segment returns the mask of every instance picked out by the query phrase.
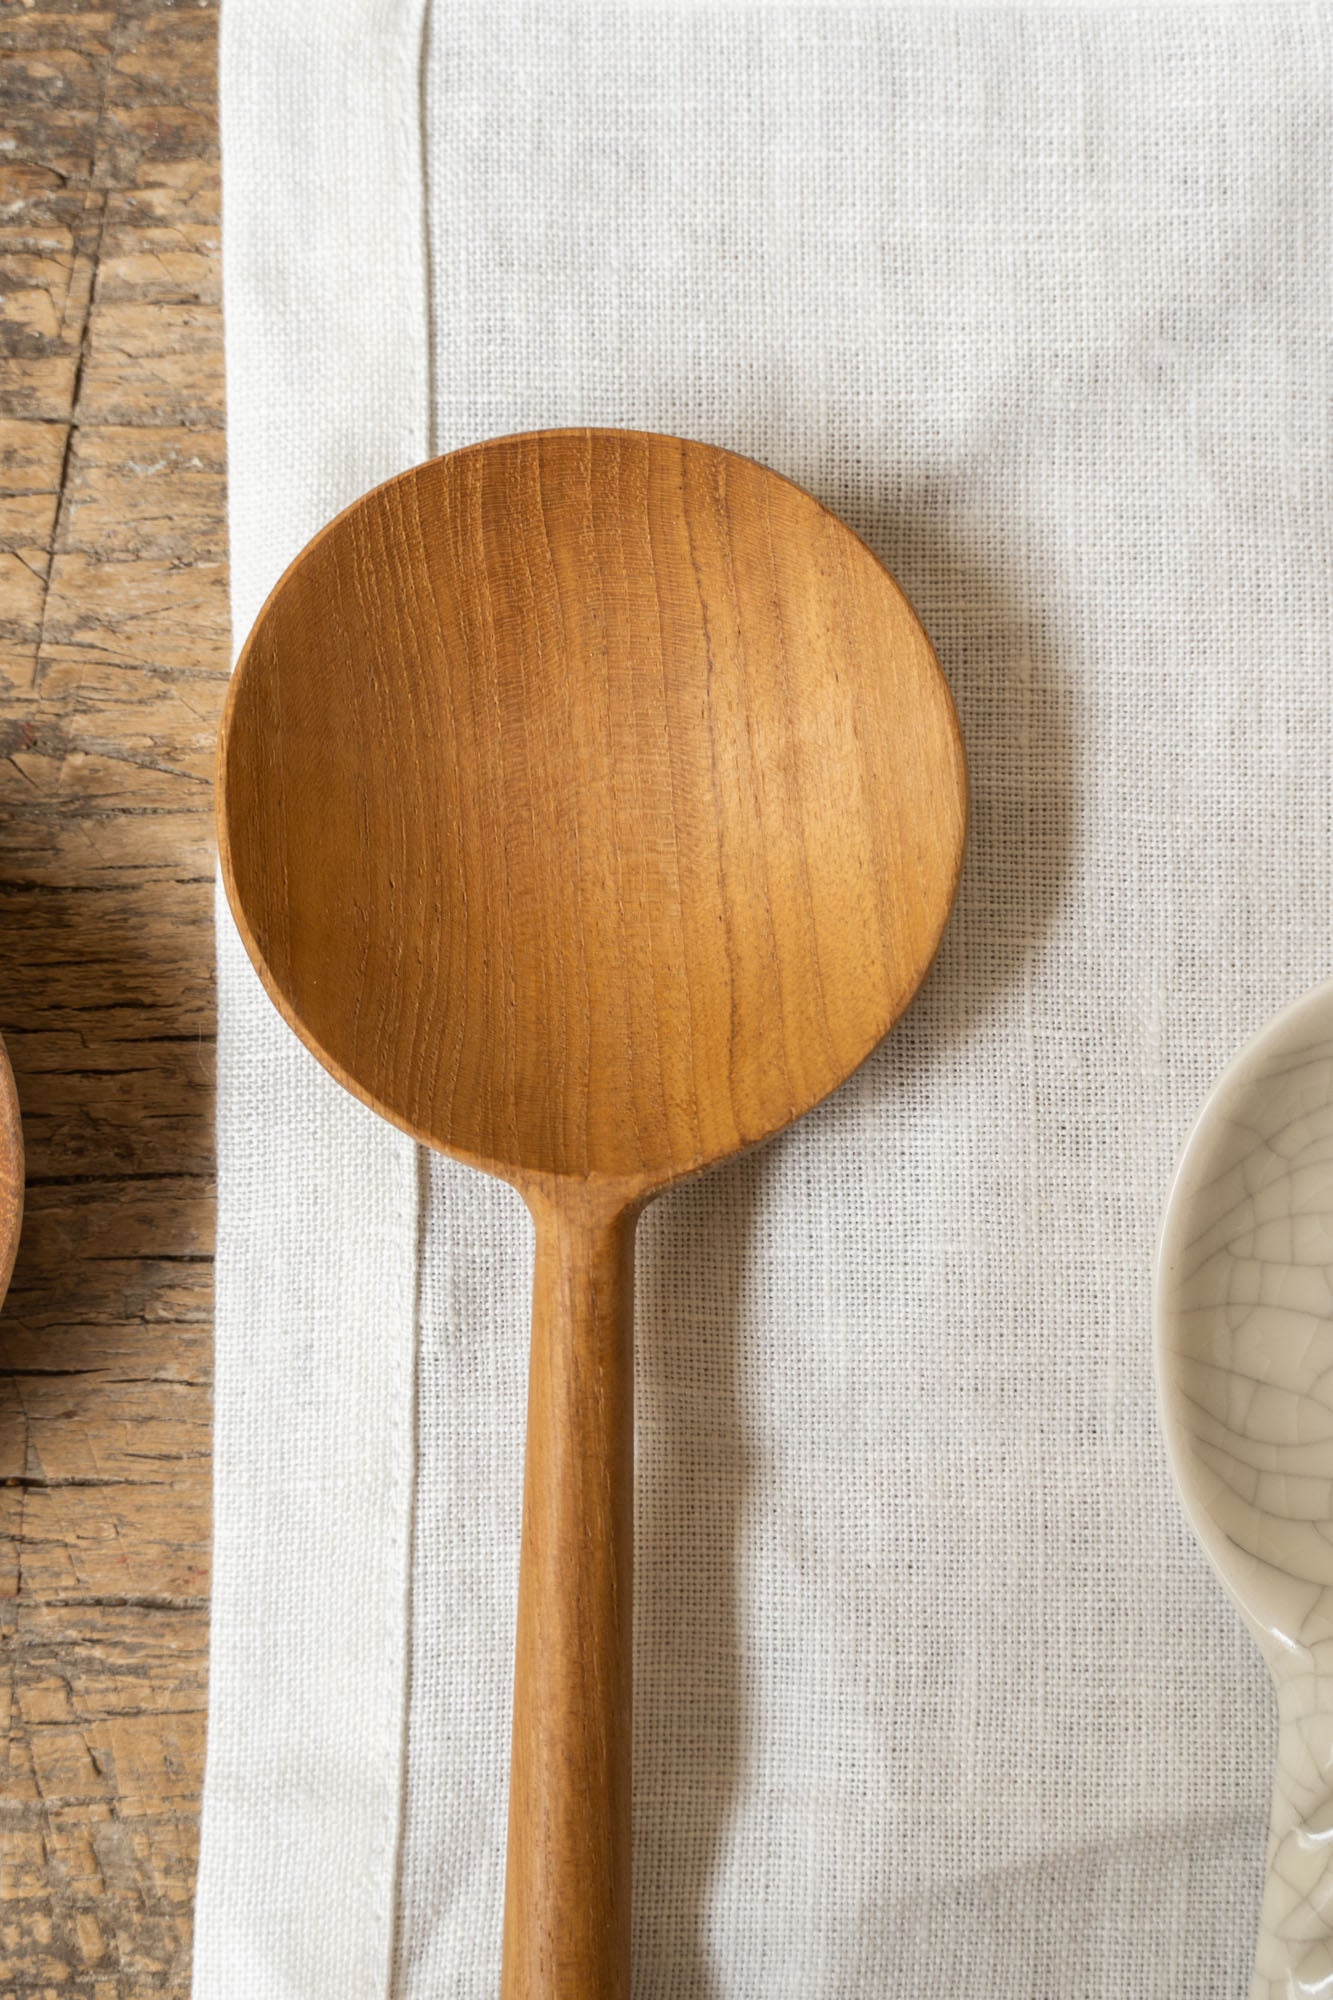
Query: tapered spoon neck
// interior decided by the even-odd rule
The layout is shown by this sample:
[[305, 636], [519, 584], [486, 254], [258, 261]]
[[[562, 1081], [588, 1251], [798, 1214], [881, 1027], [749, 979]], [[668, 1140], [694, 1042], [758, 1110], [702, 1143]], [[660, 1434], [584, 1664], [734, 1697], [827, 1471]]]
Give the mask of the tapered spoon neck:
[[1270, 1822], [1268, 1873], [1262, 1910], [1252, 2000], [1322, 2000], [1333, 1993], [1333, 1662], [1326, 1647], [1282, 1657], [1275, 1667], [1279, 1723], [1278, 1745]]
[[608, 1233], [633, 1235], [636, 1219], [653, 1191], [640, 1180], [591, 1178], [531, 1173], [515, 1179], [532, 1219], [540, 1248], [544, 1235], [558, 1234], [572, 1239], [585, 1234], [598, 1237]]

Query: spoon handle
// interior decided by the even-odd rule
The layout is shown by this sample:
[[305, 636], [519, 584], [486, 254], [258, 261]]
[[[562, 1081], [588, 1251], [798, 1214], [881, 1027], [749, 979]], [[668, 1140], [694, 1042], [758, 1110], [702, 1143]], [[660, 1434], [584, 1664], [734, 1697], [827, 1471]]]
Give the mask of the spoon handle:
[[557, 1193], [525, 1191], [537, 1230], [514, 1694], [501, 2000], [629, 2000], [630, 1980], [633, 1437], [633, 1213], [596, 1211], [583, 1189], [565, 1183]]
[[1326, 2000], [1333, 1992], [1333, 1677], [1329, 1661], [1302, 1650], [1276, 1669], [1279, 1719], [1277, 1762], [1270, 1823], [1268, 1868], [1251, 2000]]

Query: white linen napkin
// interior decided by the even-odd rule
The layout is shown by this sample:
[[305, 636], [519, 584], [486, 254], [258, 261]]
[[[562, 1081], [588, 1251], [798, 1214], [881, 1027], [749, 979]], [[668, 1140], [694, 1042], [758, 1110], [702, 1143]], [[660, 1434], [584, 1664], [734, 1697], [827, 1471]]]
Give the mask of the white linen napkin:
[[[642, 1225], [638, 1305], [635, 1993], [643, 2000], [1218, 2000], [1248, 1988], [1274, 1734], [1266, 1677], [1182, 1525], [1156, 1429], [1147, 1316], [1154, 1232], [1174, 1156], [1212, 1073], [1269, 1011], [1330, 970], [1333, 863], [1330, 12], [1326, 6], [929, 10], [874, 6], [479, 5], [476, 0], [226, 0], [222, 84], [234, 608], [238, 640], [282, 567], [334, 510], [407, 463], [489, 434], [584, 421], [675, 431], [746, 451], [805, 484], [861, 532], [902, 580], [933, 636], [960, 708], [975, 794], [970, 855], [954, 925], [925, 992], [877, 1057], [822, 1110], [760, 1153], [659, 1201]], [[417, 1150], [336, 1090], [272, 1013], [222, 914], [214, 1656], [195, 1979], [196, 2000], [480, 2000], [497, 1986], [530, 1244], [525, 1212], [507, 1190]]]

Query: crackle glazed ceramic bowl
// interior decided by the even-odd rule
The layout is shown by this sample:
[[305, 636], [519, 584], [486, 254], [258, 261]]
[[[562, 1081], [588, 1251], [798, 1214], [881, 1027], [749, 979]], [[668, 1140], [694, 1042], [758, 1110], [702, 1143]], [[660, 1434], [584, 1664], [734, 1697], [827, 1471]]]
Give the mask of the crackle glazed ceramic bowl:
[[1333, 984], [1330, 980], [1279, 1013], [1234, 1059], [1211, 1092], [1181, 1157], [1166, 1209], [1156, 1276], [1154, 1316], [1158, 1383], [1169, 1453], [1188, 1517], [1269, 1665], [1276, 1685], [1280, 1727], [1264, 1896], [1251, 2000], [1333, 2000]]

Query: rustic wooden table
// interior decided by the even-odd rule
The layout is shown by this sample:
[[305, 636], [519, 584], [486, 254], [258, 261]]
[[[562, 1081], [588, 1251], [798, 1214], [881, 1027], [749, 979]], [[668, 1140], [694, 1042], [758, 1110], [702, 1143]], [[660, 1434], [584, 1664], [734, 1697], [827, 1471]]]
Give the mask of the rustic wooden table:
[[107, 2000], [186, 1994], [204, 1726], [208, 1517], [213, 1045], [211, 755], [227, 664], [214, 0], [0, 0], [0, 256], [3, 644], [0, 1020], [18, 1079], [28, 1150], [27, 1216], [13, 1287], [0, 1320], [0, 1607], [9, 1716], [0, 1810], [0, 1997], [76, 1994]]

